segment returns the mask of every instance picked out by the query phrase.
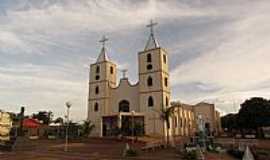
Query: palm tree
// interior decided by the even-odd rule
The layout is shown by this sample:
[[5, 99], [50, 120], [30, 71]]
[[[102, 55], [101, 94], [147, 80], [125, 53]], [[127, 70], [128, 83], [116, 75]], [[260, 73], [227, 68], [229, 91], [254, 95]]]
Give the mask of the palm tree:
[[176, 107], [167, 107], [169, 108], [164, 108], [161, 110], [161, 114], [160, 116], [162, 121], [165, 122], [166, 126], [165, 131], [166, 129], [166, 135], [164, 135], [165, 137], [165, 139], [168, 146], [170, 142], [169, 128], [170, 130], [171, 126], [170, 120], [173, 115], [174, 111], [174, 108]]
[[82, 132], [83, 136], [88, 137], [95, 126], [90, 120], [85, 120], [82, 125], [82, 130], [83, 134]]
[[[164, 107], [160, 110], [162, 111], [157, 110], [153, 110], [159, 113], [160, 114], [160, 118], [166, 125], [166, 129], [165, 126], [163, 130], [166, 130], [166, 135], [164, 132], [164, 138], [166, 142], [166, 145], [169, 145], [170, 141], [169, 130], [171, 126], [170, 121], [171, 118], [173, 117], [175, 109], [182, 106], [181, 103], [182, 102], [172, 102], [173, 105], [169, 107]], [[171, 144], [174, 146], [174, 144], [173, 135], [172, 138]]]
[[[152, 110], [158, 112], [159, 114], [160, 119], [165, 123], [166, 127], [164, 126], [163, 125], [164, 135], [164, 139], [166, 143], [166, 145], [169, 145], [170, 140], [169, 133], [170, 123], [170, 119], [172, 116], [174, 112], [174, 108], [176, 107], [170, 107], [166, 108], [162, 108], [160, 112], [160, 110]], [[166, 134], [165, 132], [166, 130]]]

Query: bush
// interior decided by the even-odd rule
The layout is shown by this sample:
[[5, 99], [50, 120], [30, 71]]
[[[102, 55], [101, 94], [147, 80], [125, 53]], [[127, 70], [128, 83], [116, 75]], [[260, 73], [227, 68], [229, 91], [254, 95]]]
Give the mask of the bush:
[[230, 149], [226, 152], [236, 158], [241, 159], [242, 159], [242, 158], [244, 154], [244, 152], [242, 151], [240, 151], [236, 149]]
[[129, 157], [134, 157], [138, 155], [138, 152], [137, 151], [133, 149], [130, 149], [126, 151], [126, 156]]
[[258, 151], [257, 149], [254, 155], [254, 156], [256, 159], [257, 160], [265, 160], [270, 157], [270, 151], [259, 149]]
[[185, 152], [184, 155], [184, 159], [187, 160], [198, 160], [198, 155], [196, 151], [192, 151], [188, 152]]

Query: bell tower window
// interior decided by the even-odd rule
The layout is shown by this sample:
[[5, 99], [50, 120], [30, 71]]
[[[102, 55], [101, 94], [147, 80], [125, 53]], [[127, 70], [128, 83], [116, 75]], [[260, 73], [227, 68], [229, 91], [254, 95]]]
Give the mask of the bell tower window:
[[152, 97], [150, 96], [148, 99], [148, 107], [153, 107], [154, 105], [154, 101]]
[[98, 80], [100, 79], [100, 76], [98, 75], [96, 75], [95, 79]]
[[97, 85], [95, 89], [95, 94], [99, 94], [99, 87]]
[[166, 76], [164, 79], [164, 84], [167, 88], [168, 84], [168, 78]]
[[165, 65], [167, 61], [167, 58], [165, 54], [163, 54], [163, 61]]
[[147, 55], [147, 62], [152, 62], [152, 57], [150, 53], [148, 54]]
[[100, 73], [100, 67], [98, 66], [96, 66], [96, 73]]
[[98, 112], [99, 108], [99, 107], [98, 103], [95, 103], [94, 107], [94, 111], [97, 112]]
[[165, 101], [166, 105], [167, 107], [169, 104], [169, 100], [167, 96]]
[[114, 73], [114, 69], [111, 65], [110, 69], [110, 73], [113, 74]]
[[147, 80], [147, 85], [149, 86], [153, 86], [153, 82], [152, 77], [149, 76]]

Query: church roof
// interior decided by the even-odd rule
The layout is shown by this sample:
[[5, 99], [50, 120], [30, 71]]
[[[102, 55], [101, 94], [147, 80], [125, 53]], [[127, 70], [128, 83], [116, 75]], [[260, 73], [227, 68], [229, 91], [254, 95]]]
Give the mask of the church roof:
[[106, 48], [103, 46], [97, 60], [97, 62], [100, 62], [109, 61], [109, 59], [106, 52]]

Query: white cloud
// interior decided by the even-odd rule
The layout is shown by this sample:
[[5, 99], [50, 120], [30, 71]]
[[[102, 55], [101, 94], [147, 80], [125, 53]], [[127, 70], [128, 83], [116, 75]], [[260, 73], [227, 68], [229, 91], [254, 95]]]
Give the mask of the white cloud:
[[35, 112], [38, 110], [51, 110], [58, 116], [63, 116], [64, 102], [67, 101], [72, 101], [73, 105], [76, 106], [73, 110], [77, 115], [81, 113], [86, 111], [86, 106], [87, 84], [87, 76], [85, 79], [79, 80], [73, 78], [75, 67], [71, 68], [52, 67], [44, 66], [39, 66], [30, 64], [20, 65], [20, 69], [16, 66], [0, 67], [0, 78], [1, 90], [0, 94], [1, 106], [8, 106], [8, 109], [13, 111], [18, 112], [20, 105], [26, 105], [27, 113]]
[[[174, 36], [184, 34], [185, 30], [180, 29], [184, 24], [185, 20], [189, 20], [190, 34], [182, 39], [181, 43], [172, 41], [168, 35], [159, 39], [167, 39], [167, 46], [163, 47], [173, 50], [174, 54], [170, 54], [172, 59], [182, 56], [189, 56], [184, 53], [179, 53], [178, 49], [191, 51], [196, 49], [199, 54], [190, 56], [189, 61], [180, 62], [174, 61], [171, 76], [173, 87], [180, 91], [188, 85], [193, 85], [189, 89], [194, 91], [188, 94], [184, 93], [173, 93], [174, 97], [192, 102], [207, 99], [223, 99], [227, 102], [233, 94], [238, 99], [245, 97], [257, 95], [269, 95], [270, 88], [262, 88], [262, 83], [268, 83], [270, 78], [269, 54], [270, 30], [269, 20], [270, 3], [266, 1], [255, 2], [251, 1], [236, 1], [216, 2], [191, 1], [187, 3], [179, 1], [161, 1], [151, 0], [139, 2], [115, 0], [110, 1], [102, 0], [98, 1], [84, 0], [60, 0], [54, 1], [46, 0], [42, 1], [28, 0], [23, 0], [6, 9], [5, 14], [0, 15], [0, 53], [4, 58], [0, 60], [0, 93], [1, 106], [15, 106], [21, 104], [34, 106], [28, 110], [35, 111], [40, 107], [49, 106], [57, 113], [63, 114], [64, 102], [70, 99], [74, 104], [74, 117], [86, 118], [79, 115], [86, 113], [88, 70], [89, 64], [96, 60], [97, 37], [104, 34], [114, 34], [116, 39], [118, 35], [127, 34], [133, 38], [145, 25], [152, 17], [160, 23], [159, 33], [165, 33], [160, 29], [165, 29], [169, 26], [174, 26], [167, 32]], [[131, 62], [126, 62], [125, 56], [118, 56], [122, 58], [116, 62], [125, 62], [119, 67], [130, 69], [131, 82], [136, 78], [137, 74]], [[129, 42], [121, 38], [121, 44], [114, 46], [132, 53], [139, 49], [126, 47], [134, 41]], [[216, 29], [214, 24], [208, 28], [209, 23], [216, 23]], [[135, 42], [142, 40], [137, 38]]]
[[[217, 16], [225, 16], [231, 20], [225, 23], [220, 29], [208, 32], [203, 37], [197, 38], [200, 41], [205, 39], [205, 43], [209, 43], [214, 45], [209, 49], [204, 51], [198, 57], [180, 65], [173, 69], [171, 74], [172, 78], [173, 87], [182, 86], [194, 82], [199, 82], [210, 85], [207, 87], [215, 85], [220, 89], [211, 93], [207, 93], [196, 95], [197, 90], [193, 90], [193, 96], [191, 93], [188, 98], [182, 94], [178, 94], [182, 99], [186, 99], [188, 102], [195, 103], [202, 101], [209, 101], [216, 104], [223, 113], [234, 112], [245, 99], [254, 96], [260, 96], [270, 98], [270, 87], [264, 83], [269, 83], [270, 75], [270, 63], [268, 63], [270, 58], [270, 48], [269, 44], [270, 40], [270, 27], [269, 23], [270, 7], [270, 3], [266, 1], [257, 2], [259, 3], [249, 2], [234, 6], [228, 5], [215, 8], [220, 11]], [[192, 41], [196, 44], [194, 40], [186, 43], [192, 45]], [[222, 103], [215, 101], [222, 99]], [[185, 43], [181, 45], [185, 48]], [[258, 87], [263, 85], [263, 87]]]
[[[185, 63], [179, 66], [172, 71], [173, 83], [175, 85], [192, 81], [198, 81], [206, 83], [215, 84], [222, 87], [226, 90], [247, 88], [249, 86], [253, 86], [270, 78], [270, 69], [270, 63], [267, 62], [270, 57], [268, 53], [270, 49], [268, 42], [270, 42], [270, 26], [267, 22], [268, 16], [270, 14], [269, 10], [264, 10], [255, 14], [249, 14], [236, 21], [233, 21], [225, 26], [222, 32], [215, 35], [221, 38], [220, 44], [209, 50], [201, 56], [188, 63]], [[216, 32], [208, 34], [217, 34]], [[261, 14], [266, 12], [269, 14]], [[269, 4], [267, 8], [270, 8]]]

